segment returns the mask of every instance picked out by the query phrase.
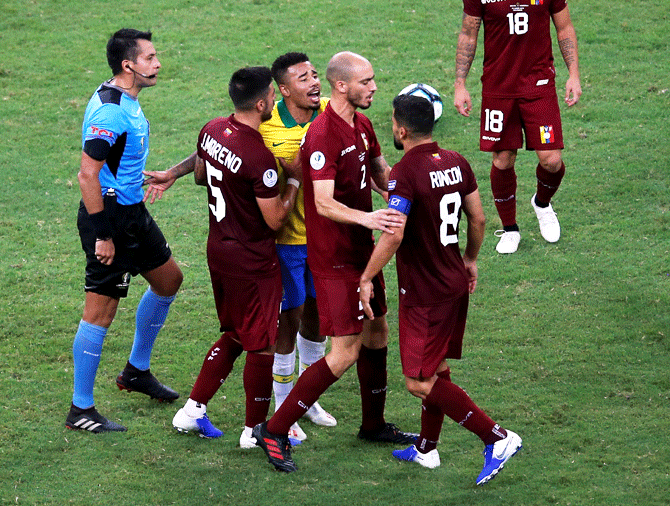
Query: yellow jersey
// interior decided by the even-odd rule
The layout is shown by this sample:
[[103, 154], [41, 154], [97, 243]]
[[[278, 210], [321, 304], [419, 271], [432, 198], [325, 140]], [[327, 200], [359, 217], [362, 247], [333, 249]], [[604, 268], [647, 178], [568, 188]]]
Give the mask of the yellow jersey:
[[[329, 99], [321, 97], [321, 104], [319, 109], [315, 111], [309, 122], [302, 124], [297, 123], [289, 112], [283, 99], [274, 106], [271, 119], [261, 124], [259, 130], [266, 146], [274, 155], [275, 159], [279, 157], [284, 158], [288, 163], [292, 162], [299, 153], [300, 145], [311, 123], [317, 115], [324, 111]], [[290, 213], [287, 223], [278, 231], [276, 240], [277, 244], [296, 245], [306, 245], [306, 237], [303, 188], [300, 186], [294, 209]], [[277, 160], [277, 168], [279, 176], [280, 192], [283, 193], [286, 183], [286, 178], [283, 173], [283, 169]]]

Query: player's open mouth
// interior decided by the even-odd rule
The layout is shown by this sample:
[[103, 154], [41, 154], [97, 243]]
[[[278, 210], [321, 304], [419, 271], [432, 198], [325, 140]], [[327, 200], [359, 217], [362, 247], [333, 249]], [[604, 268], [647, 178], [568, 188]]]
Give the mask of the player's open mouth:
[[320, 100], [320, 90], [318, 89], [308, 93], [307, 95], [312, 101], [317, 102]]

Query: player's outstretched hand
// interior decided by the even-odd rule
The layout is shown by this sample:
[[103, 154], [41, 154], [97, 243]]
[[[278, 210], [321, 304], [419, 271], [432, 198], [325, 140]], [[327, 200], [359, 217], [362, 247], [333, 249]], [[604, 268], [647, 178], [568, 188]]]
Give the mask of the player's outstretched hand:
[[475, 260], [471, 260], [464, 256], [463, 260], [466, 270], [468, 274], [468, 285], [469, 293], [471, 294], [474, 292], [477, 285], [478, 273], [477, 265]]
[[169, 171], [143, 171], [143, 173], [146, 177], [143, 184], [148, 186], [144, 195], [143, 202], [146, 202], [151, 196], [150, 203], [153, 204], [156, 199], [161, 199], [164, 191], [165, 191], [171, 187], [175, 180], [169, 173]]
[[360, 286], [359, 297], [364, 311], [367, 316], [370, 320], [374, 320], [374, 314], [372, 309], [370, 305], [370, 301], [374, 294], [373, 288], [373, 284], [371, 280], [364, 280], [362, 277], [360, 281]]
[[566, 83], [566, 88], [565, 101], [569, 107], [570, 106], [575, 105], [579, 100], [582, 93], [582, 90], [579, 78], [569, 78]]
[[454, 105], [459, 113], [468, 118], [472, 109], [472, 103], [470, 94], [464, 86], [456, 86], [454, 96]]
[[394, 229], [403, 225], [403, 214], [395, 209], [385, 208], [366, 213], [366, 221], [363, 225], [372, 230], [378, 230], [392, 234], [394, 233]]
[[285, 173], [287, 178], [290, 177], [302, 182], [302, 168], [301, 161], [299, 153], [291, 163], [287, 162], [284, 158], [280, 157], [277, 158], [278, 161]]

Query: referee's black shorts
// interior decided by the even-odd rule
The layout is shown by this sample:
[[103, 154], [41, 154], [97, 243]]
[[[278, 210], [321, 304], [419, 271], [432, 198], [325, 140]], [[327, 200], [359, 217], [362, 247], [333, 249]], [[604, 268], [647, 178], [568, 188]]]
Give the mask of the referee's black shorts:
[[115, 254], [112, 265], [105, 265], [98, 261], [95, 254], [96, 235], [90, 218], [82, 200], [80, 204], [77, 221], [82, 247], [86, 255], [85, 290], [114, 298], [126, 297], [131, 276], [152, 270], [164, 264], [171, 258], [172, 254], [166, 239], [142, 202], [131, 205], [120, 205], [105, 196], [105, 211], [108, 215], [112, 225]]

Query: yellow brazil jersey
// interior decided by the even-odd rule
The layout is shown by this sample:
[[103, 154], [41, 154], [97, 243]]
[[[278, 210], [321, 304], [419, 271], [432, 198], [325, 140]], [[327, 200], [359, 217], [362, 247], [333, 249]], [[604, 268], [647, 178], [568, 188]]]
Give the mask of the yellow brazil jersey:
[[[309, 126], [318, 114], [324, 111], [328, 102], [328, 98], [322, 98], [320, 108], [314, 114], [309, 122], [302, 124], [297, 123], [290, 114], [283, 100], [279, 101], [274, 107], [271, 119], [261, 124], [259, 130], [268, 149], [274, 154], [275, 158], [281, 157], [290, 163], [298, 156], [301, 142]], [[289, 245], [306, 245], [306, 235], [304, 211], [303, 188], [300, 187], [295, 206], [289, 217], [287, 222], [277, 233], [277, 243]], [[286, 182], [281, 166], [277, 163], [281, 193], [283, 193]]]

